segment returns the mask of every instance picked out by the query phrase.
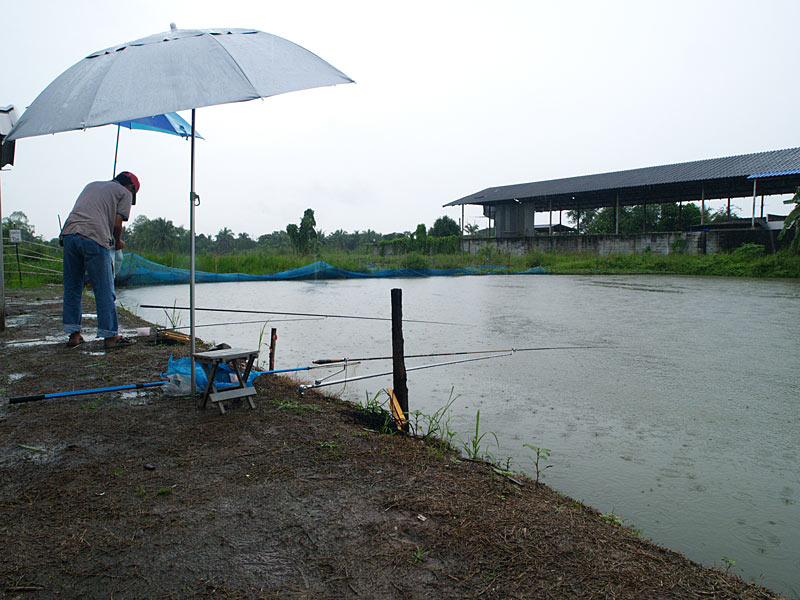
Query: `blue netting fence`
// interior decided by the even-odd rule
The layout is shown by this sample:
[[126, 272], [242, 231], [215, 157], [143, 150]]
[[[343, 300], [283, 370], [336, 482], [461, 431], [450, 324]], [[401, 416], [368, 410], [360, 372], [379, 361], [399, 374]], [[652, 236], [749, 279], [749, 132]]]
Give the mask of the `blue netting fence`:
[[[279, 273], [263, 275], [253, 275], [238, 273], [212, 273], [196, 271], [194, 280], [199, 283], [250, 281], [320, 280], [325, 279], [384, 278], [400, 278], [498, 274], [499, 268], [495, 266], [488, 266], [451, 269], [374, 269], [367, 272], [357, 272], [336, 268], [323, 261], [317, 261], [308, 265]], [[143, 258], [135, 253], [125, 255], [121, 269], [116, 274], [115, 282], [117, 286], [142, 286], [189, 283], [190, 273], [188, 269], [181, 269], [165, 266]], [[515, 273], [520, 274], [545, 274], [546, 270], [540, 266]]]

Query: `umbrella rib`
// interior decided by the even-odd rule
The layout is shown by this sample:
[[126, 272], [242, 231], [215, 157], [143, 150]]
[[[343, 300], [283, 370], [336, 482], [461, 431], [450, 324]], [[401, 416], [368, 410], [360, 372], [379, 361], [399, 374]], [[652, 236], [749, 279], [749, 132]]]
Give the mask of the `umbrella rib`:
[[214, 42], [228, 55], [238, 71], [251, 88], [255, 93], [254, 99], [263, 97], [258, 91], [252, 81], [242, 69], [238, 62], [223, 44], [215, 38], [219, 35], [235, 35], [229, 31], [227, 34], [216, 34], [208, 33], [205, 35], [210, 35]]

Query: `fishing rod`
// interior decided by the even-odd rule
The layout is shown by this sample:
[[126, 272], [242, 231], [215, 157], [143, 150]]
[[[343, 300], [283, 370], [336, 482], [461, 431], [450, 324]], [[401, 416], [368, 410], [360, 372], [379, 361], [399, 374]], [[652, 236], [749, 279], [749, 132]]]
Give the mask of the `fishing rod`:
[[[563, 347], [540, 347], [522, 348], [496, 349], [473, 351], [469, 351], [449, 352], [405, 355], [405, 359], [414, 358], [478, 354], [497, 353], [511, 353], [529, 351], [560, 350], [573, 349], [599, 348], [599, 346], [567, 346]], [[312, 363], [321, 365], [332, 364], [354, 361], [363, 361], [386, 360], [393, 359], [393, 356], [380, 356], [378, 357], [366, 357], [351, 359], [344, 358], [338, 359], [323, 359], [313, 360]]]
[[67, 392], [48, 393], [28, 396], [14, 397], [8, 399], [9, 404], [13, 404], [40, 400], [98, 393], [136, 389], [158, 386], [168, 383], [168, 381], [158, 381], [156, 382], [141, 383], [90, 389], [78, 390]]
[[[49, 393], [8, 398], [9, 404], [14, 404], [49, 399], [109, 392], [148, 388], [163, 385], [169, 382], [169, 380], [161, 381], [131, 384], [98, 388], [87, 389], [64, 392]], [[294, 368], [265, 371], [259, 372], [259, 375], [284, 373], [322, 368], [324, 366], [307, 366]]]
[[[297, 319], [279, 319], [263, 320], [241, 321], [221, 323], [203, 324], [198, 324], [194, 326], [197, 328], [202, 327], [223, 326], [259, 323], [272, 323], [279, 322], [298, 321], [323, 320], [320, 318], [299, 318]], [[156, 327], [160, 331], [169, 331], [185, 329], [190, 329], [191, 326], [181, 326], [179, 327]]]
[[[195, 307], [194, 311], [224, 312], [256, 314], [270, 314], [290, 316], [296, 316], [351, 319], [368, 320], [391, 321], [391, 318], [350, 315], [327, 314], [313, 313], [301, 313], [272, 311], [218, 308], [207, 308]], [[410, 323], [449, 325], [465, 326], [466, 324], [447, 322], [423, 320], [403, 319], [403, 322]], [[141, 304], [140, 308], [148, 308], [182, 310], [191, 310], [190, 307], [182, 306], [172, 306]]]
[[[328, 382], [317, 380], [311, 385], [302, 385], [298, 387], [301, 392], [309, 389], [331, 385], [344, 384], [355, 381], [363, 380], [382, 376], [393, 375], [393, 370], [380, 373], [372, 374], [355, 377], [348, 379], [347, 378]], [[496, 358], [505, 356], [509, 356], [513, 353], [508, 353], [482, 357], [458, 360], [406, 368], [406, 372], [443, 366]]]

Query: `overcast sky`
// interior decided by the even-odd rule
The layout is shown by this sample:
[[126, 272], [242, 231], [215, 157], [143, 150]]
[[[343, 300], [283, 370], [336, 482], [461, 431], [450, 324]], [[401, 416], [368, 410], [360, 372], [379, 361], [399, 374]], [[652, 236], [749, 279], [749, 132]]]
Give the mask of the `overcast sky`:
[[[215, 235], [223, 226], [256, 237], [299, 221], [305, 208], [314, 208], [319, 230], [407, 231], [446, 215], [458, 220], [462, 211], [441, 205], [488, 187], [794, 147], [799, 146], [797, 113], [800, 97], [797, 25], [800, 21], [798, 0], [584, 1], [329, 1], [55, 1], [2, 2], [0, 105], [15, 104], [21, 111], [59, 74], [93, 51], [167, 30], [173, 20], [179, 28], [247, 27], [269, 32], [306, 47], [357, 81], [353, 84], [297, 92], [262, 100], [200, 109], [196, 186], [202, 203], [197, 212], [197, 232]], [[18, 140], [15, 165], [2, 172], [2, 215], [21, 209], [44, 238], [54, 237], [86, 182], [112, 177], [116, 127]], [[143, 185], [132, 216], [163, 217], [188, 229], [189, 143], [179, 138], [150, 132], [121, 130], [119, 169], [136, 172]], [[479, 207], [468, 207], [466, 220], [485, 226]], [[765, 204], [768, 211], [786, 213], [786, 207], [776, 197]], [[751, 199], [733, 201], [749, 217]]]

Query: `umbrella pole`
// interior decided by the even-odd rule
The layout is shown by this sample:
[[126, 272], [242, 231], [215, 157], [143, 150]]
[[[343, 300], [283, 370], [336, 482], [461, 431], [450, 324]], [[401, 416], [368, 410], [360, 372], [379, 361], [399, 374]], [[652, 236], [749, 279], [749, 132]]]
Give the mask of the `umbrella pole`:
[[118, 123], [118, 128], [116, 138], [115, 153], [114, 160], [114, 164], [112, 172], [112, 180], [116, 175], [116, 167], [118, 155], [119, 138], [120, 134], [120, 127], [121, 127]]
[[190, 186], [190, 331], [191, 363], [191, 392], [193, 397], [196, 392], [196, 383], [195, 374], [196, 370], [195, 355], [196, 350], [195, 327], [195, 209], [197, 196], [195, 192], [195, 108], [192, 109], [191, 132]]

